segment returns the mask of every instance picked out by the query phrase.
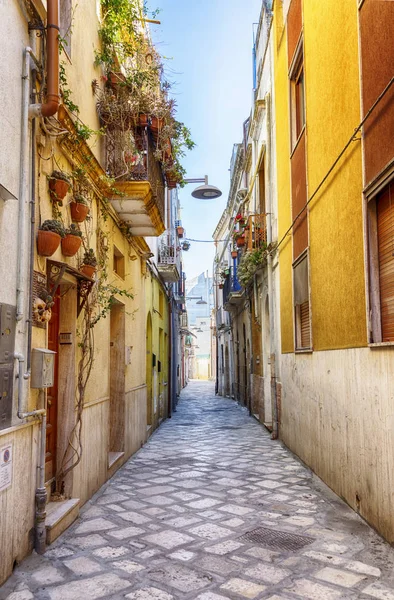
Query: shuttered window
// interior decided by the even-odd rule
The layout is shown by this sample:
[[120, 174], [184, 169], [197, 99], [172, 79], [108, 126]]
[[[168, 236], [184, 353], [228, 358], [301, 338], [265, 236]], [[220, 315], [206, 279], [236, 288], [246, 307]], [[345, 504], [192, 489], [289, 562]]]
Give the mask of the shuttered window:
[[382, 342], [394, 342], [394, 184], [390, 183], [378, 197], [376, 204], [378, 247], [379, 275], [380, 305], [382, 336]]
[[308, 350], [312, 348], [311, 331], [310, 306], [309, 299], [308, 256], [305, 256], [301, 261], [297, 263], [293, 270], [294, 286], [294, 305], [295, 327], [295, 334], [296, 350]]

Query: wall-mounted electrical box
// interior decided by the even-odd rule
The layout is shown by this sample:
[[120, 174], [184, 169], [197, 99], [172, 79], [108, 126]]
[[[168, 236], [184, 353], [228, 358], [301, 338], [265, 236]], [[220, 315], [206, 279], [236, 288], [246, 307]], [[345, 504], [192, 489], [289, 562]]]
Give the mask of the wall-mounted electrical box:
[[0, 367], [0, 430], [11, 426], [12, 408], [13, 377], [13, 364], [1, 364]]
[[15, 336], [16, 316], [16, 310], [15, 306], [4, 304], [0, 304], [0, 363], [12, 363], [14, 359]]
[[32, 349], [31, 372], [31, 388], [40, 389], [52, 387], [54, 383], [54, 370], [55, 352], [48, 349], [36, 348]]

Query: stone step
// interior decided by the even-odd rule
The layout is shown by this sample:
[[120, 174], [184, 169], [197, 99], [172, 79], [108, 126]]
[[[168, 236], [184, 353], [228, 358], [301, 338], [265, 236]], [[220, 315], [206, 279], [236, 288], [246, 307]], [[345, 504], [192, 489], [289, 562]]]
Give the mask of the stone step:
[[79, 516], [79, 510], [80, 498], [73, 498], [58, 502], [48, 502], [46, 509], [47, 513], [46, 520], [46, 542], [48, 545], [54, 542]]

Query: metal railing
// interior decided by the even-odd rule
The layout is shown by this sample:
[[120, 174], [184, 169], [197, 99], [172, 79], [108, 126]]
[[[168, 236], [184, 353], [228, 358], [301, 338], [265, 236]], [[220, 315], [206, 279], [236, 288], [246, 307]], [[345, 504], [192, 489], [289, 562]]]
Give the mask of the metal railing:
[[223, 301], [224, 305], [228, 301], [231, 294], [242, 290], [242, 287], [238, 280], [237, 275], [237, 267], [235, 266], [230, 267], [230, 272], [224, 282], [223, 293]]
[[[117, 181], [149, 181], [152, 191], [155, 203], [160, 213], [161, 218], [164, 220], [165, 203], [165, 182], [161, 163], [154, 157], [154, 150], [156, 146], [153, 136], [148, 128], [142, 128], [138, 127], [134, 130], [128, 130], [124, 131], [108, 127], [106, 138], [106, 172]], [[131, 150], [131, 139], [133, 139], [136, 151], [134, 155]]]
[[175, 231], [172, 229], [167, 231], [160, 237], [158, 255], [158, 265], [177, 265], [179, 273], [181, 273], [180, 249], [178, 249], [176, 242], [176, 236]]

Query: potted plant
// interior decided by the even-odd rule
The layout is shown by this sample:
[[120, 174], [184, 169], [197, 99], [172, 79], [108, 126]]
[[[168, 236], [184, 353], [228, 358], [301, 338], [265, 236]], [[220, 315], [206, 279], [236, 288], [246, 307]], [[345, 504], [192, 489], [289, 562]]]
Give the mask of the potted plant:
[[84, 221], [89, 213], [90, 209], [87, 200], [81, 194], [77, 194], [73, 196], [73, 200], [70, 204], [71, 217], [73, 221], [79, 223]]
[[37, 250], [39, 255], [44, 256], [52, 256], [59, 246], [62, 238], [64, 237], [65, 233], [62, 223], [56, 220], [45, 220], [38, 231], [37, 240]]
[[237, 247], [243, 247], [245, 244], [245, 238], [244, 234], [240, 234], [236, 236], [235, 240]]
[[55, 170], [49, 178], [49, 185], [50, 195], [52, 202], [61, 204], [62, 206], [63, 202], [62, 201], [72, 186], [71, 178], [64, 172]]
[[236, 259], [238, 255], [238, 251], [236, 250], [232, 250], [231, 253], [231, 257], [234, 259]]
[[71, 224], [71, 226], [65, 231], [65, 235], [61, 242], [62, 249], [62, 253], [66, 256], [70, 257], [75, 255], [78, 251], [82, 243], [82, 233], [75, 224]]
[[92, 278], [95, 272], [96, 272], [97, 262], [93, 249], [90, 249], [85, 252], [82, 265], [79, 270], [87, 276]]

